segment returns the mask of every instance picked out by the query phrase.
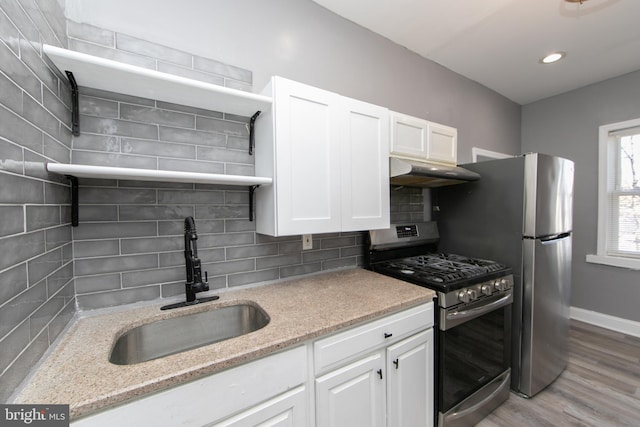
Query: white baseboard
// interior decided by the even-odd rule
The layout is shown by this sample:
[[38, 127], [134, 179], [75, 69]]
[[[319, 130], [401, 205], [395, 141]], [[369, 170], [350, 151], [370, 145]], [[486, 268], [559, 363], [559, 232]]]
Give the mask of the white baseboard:
[[570, 318], [598, 326], [604, 328], [612, 330], [636, 337], [640, 337], [640, 322], [638, 322], [609, 315], [580, 308], [574, 307], [570, 307]]

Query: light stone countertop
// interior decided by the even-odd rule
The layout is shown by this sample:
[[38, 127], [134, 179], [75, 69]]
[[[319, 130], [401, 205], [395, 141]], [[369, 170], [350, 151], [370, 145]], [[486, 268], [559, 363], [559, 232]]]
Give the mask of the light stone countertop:
[[[122, 311], [79, 318], [71, 326], [59, 343], [45, 359], [15, 399], [14, 403], [70, 404], [70, 417], [74, 419], [136, 398], [212, 374], [337, 330], [432, 300], [435, 295], [433, 291], [362, 269], [357, 268], [331, 272], [259, 286], [223, 292], [218, 300], [186, 308], [164, 311], [158, 308], [167, 302]], [[109, 354], [115, 339], [129, 329], [155, 320], [208, 310], [212, 307], [231, 305], [249, 300], [264, 309], [271, 319], [267, 326], [255, 332], [188, 351], [133, 365], [116, 365], [109, 362]]]

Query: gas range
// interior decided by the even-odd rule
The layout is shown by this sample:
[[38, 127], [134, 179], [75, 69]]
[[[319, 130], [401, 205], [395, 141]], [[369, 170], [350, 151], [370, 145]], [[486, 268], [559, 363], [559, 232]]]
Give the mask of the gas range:
[[437, 252], [438, 233], [436, 223], [428, 222], [405, 225], [395, 225], [387, 230], [375, 230], [369, 232], [369, 247], [366, 264], [367, 268], [380, 273], [435, 290], [439, 297], [439, 304], [443, 307], [448, 307], [454, 304], [471, 302], [500, 293], [510, 292], [513, 281], [510, 268], [498, 262], [455, 254]]
[[461, 303], [468, 303], [511, 290], [513, 282], [510, 269], [504, 265], [496, 262], [447, 253], [430, 253], [427, 254], [374, 263], [369, 266], [373, 271], [429, 288], [438, 292], [440, 307], [447, 307]]
[[507, 268], [506, 266], [492, 261], [467, 257], [455, 254], [445, 253], [429, 253], [421, 255], [379, 262], [372, 265], [375, 271], [392, 273], [408, 281], [420, 284], [424, 284], [437, 290], [446, 292], [481, 279], [486, 279], [503, 275]]
[[436, 222], [423, 222], [413, 224], [393, 225], [387, 230], [373, 230], [368, 233], [368, 248], [365, 252], [365, 266], [373, 271], [435, 290], [437, 294], [434, 341], [436, 386], [434, 392], [438, 427], [457, 427], [463, 425], [474, 425], [509, 397], [511, 358], [510, 339], [511, 333], [511, 308], [513, 301], [513, 274], [509, 267], [498, 262], [455, 254], [437, 252], [439, 237]]

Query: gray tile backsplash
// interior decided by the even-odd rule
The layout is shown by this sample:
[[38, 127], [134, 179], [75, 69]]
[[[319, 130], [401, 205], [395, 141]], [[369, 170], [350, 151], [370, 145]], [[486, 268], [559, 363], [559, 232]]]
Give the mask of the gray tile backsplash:
[[[45, 172], [44, 162], [55, 162], [246, 175], [254, 175], [254, 158], [248, 154], [248, 118], [87, 88], [80, 88], [80, 136], [70, 136], [70, 92], [68, 85], [41, 55], [41, 42], [170, 73], [244, 90], [252, 91], [252, 72], [116, 32], [68, 21], [65, 35], [63, 14], [57, 2], [9, 0], [0, 5], [0, 214], [5, 219], [0, 226], [0, 341], [0, 380], [3, 384], [0, 401], [5, 401], [27, 372], [53, 342], [77, 310], [87, 310], [181, 295], [184, 291], [183, 221], [186, 216], [195, 217], [198, 234], [198, 251], [212, 289], [228, 288], [362, 264], [363, 232], [313, 235], [313, 250], [303, 251], [300, 236], [275, 238], [255, 233], [255, 223], [248, 221], [248, 190], [244, 187], [115, 180], [80, 179], [80, 226], [70, 227], [70, 196], [66, 178]], [[409, 221], [423, 218], [422, 191], [404, 188], [392, 191], [392, 221]]]
[[[193, 56], [185, 52], [173, 49], [126, 35], [118, 33], [115, 34], [116, 48], [119, 50], [149, 57], [162, 61], [171, 63], [185, 67], [191, 68], [193, 63]], [[82, 31], [78, 31], [77, 38], [82, 38]], [[94, 32], [90, 30], [89, 33]], [[75, 26], [77, 24], [71, 24]]]
[[71, 319], [75, 311], [71, 233], [67, 220], [69, 193], [65, 178], [48, 176], [43, 164], [48, 161], [68, 163], [70, 159], [71, 134], [68, 128], [70, 112], [66, 101], [58, 97], [60, 84], [57, 77], [41, 54], [41, 42], [66, 47], [65, 17], [58, 2], [3, 0], [0, 5], [0, 214], [2, 218], [0, 229], [0, 382], [0, 402], [4, 402]]

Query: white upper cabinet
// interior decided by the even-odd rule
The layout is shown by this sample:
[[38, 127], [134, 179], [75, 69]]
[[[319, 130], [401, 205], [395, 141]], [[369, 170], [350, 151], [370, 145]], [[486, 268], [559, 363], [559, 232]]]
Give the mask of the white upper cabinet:
[[343, 97], [334, 93], [278, 77], [274, 77], [263, 93], [273, 97], [273, 106], [262, 113], [256, 123], [256, 174], [273, 178], [273, 185], [259, 188], [256, 192], [257, 215], [256, 228], [258, 233], [276, 236], [373, 229], [389, 227], [388, 128], [388, 109]]
[[391, 155], [397, 157], [455, 165], [457, 161], [457, 129], [399, 113], [391, 112]]
[[427, 160], [455, 165], [457, 164], [457, 129], [450, 127], [430, 122], [429, 121], [428, 129]]
[[341, 145], [341, 183], [342, 231], [370, 230], [389, 227], [390, 204], [389, 185], [389, 165], [388, 161], [389, 145], [389, 132], [388, 109], [345, 97], [342, 97], [342, 107], [346, 125]]
[[427, 121], [402, 114], [391, 112], [391, 154], [413, 158], [426, 158], [427, 154], [428, 126]]

